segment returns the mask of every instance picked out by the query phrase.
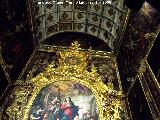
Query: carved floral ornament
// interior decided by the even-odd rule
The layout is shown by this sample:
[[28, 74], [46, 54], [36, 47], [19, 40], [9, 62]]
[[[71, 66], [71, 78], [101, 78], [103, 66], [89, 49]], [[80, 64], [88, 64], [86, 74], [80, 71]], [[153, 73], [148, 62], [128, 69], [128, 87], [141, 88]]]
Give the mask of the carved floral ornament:
[[96, 104], [98, 109], [98, 120], [120, 120], [120, 114], [119, 110], [122, 110], [122, 100], [123, 94], [122, 96], [122, 91], [117, 91], [113, 90], [113, 85], [109, 82], [107, 85], [103, 83], [95, 67], [91, 65], [91, 70], [89, 71], [87, 70], [88, 60], [92, 52], [90, 48], [88, 51], [82, 51], [78, 42], [73, 42], [75, 43], [72, 43], [70, 48], [61, 52], [60, 53], [59, 60], [59, 64], [56, 68], [54, 64], [50, 64], [44, 71], [35, 77], [31, 79], [31, 80], [24, 83], [18, 83], [16, 84], [21, 84], [22, 87], [17, 87], [12, 94], [16, 96], [12, 105], [7, 108], [6, 111], [7, 115], [9, 116], [9, 120], [13, 119], [20, 120], [26, 120], [30, 119], [29, 115], [34, 101], [42, 89], [48, 85], [53, 84], [57, 82], [75, 82], [80, 84], [86, 87], [91, 90], [96, 100]]

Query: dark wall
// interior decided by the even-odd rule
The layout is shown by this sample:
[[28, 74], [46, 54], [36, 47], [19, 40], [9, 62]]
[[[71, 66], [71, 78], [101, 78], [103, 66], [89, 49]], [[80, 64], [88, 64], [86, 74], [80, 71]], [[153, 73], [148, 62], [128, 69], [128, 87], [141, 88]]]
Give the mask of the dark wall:
[[151, 112], [148, 105], [144, 94], [141, 86], [139, 80], [136, 80], [136, 81], [133, 87], [128, 96], [128, 100], [130, 105], [130, 108], [133, 120], [153, 120], [151, 113]]
[[148, 60], [149, 64], [151, 67], [157, 79], [160, 80], [160, 34], [159, 34], [152, 48], [148, 57]]
[[4, 92], [9, 84], [7, 79], [6, 78], [6, 77], [1, 65], [0, 66], [0, 98]]

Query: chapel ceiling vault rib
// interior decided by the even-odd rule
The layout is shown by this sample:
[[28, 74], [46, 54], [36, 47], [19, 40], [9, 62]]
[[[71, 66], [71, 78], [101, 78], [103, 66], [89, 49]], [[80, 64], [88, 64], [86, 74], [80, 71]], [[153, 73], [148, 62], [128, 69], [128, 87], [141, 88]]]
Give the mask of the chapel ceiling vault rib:
[[[90, 0], [84, 1], [84, 4], [79, 4], [81, 3], [77, 0], [69, 0], [65, 2], [64, 0], [58, 0], [47, 2], [45, 2], [41, 0], [30, 0], [30, 4], [32, 5], [32, 11], [34, 11], [34, 20], [36, 24], [34, 25], [36, 30], [36, 36], [38, 40], [38, 44], [42, 42], [47, 38], [58, 32], [67, 32], [65, 31], [80, 32], [87, 33], [98, 37], [105, 41], [113, 51], [114, 47], [115, 41], [119, 36], [119, 35], [122, 30], [123, 29], [125, 20], [126, 20], [128, 8], [124, 5], [124, 1], [122, 0], [103, 0], [98, 4], [96, 4], [95, 0], [91, 5]], [[61, 5], [60, 2], [64, 2]]]

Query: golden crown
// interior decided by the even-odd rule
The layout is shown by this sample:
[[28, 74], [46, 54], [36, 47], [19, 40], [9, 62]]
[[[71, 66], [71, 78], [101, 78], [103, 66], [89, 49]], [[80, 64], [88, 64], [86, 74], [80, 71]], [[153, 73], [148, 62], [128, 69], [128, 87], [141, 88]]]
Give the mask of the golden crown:
[[73, 41], [75, 42], [71, 43], [71, 45], [69, 49], [65, 50], [64, 49], [61, 53], [60, 51], [60, 56], [59, 61], [60, 65], [79, 66], [79, 67], [81, 66], [86, 67], [86, 66], [88, 62], [88, 60], [91, 54], [91, 49], [88, 49], [88, 51], [83, 51], [80, 47], [80, 43], [79, 45], [78, 41]]

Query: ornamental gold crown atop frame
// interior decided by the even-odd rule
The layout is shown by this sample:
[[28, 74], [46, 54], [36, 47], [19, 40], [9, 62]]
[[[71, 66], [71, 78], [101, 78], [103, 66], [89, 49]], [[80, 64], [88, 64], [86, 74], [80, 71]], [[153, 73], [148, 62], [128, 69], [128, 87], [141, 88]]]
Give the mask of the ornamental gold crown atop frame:
[[70, 66], [85, 67], [87, 66], [88, 60], [90, 58], [91, 52], [91, 48], [90, 50], [89, 48], [87, 52], [83, 51], [80, 47], [80, 43], [79, 45], [78, 41], [73, 41], [75, 42], [71, 43], [71, 45], [69, 49], [65, 50], [64, 49], [61, 53], [60, 51], [60, 56], [59, 61], [60, 65]]

